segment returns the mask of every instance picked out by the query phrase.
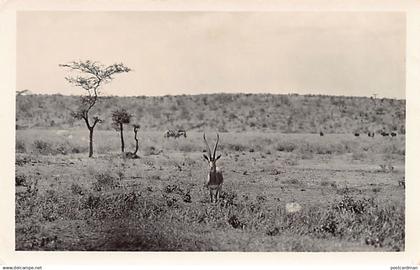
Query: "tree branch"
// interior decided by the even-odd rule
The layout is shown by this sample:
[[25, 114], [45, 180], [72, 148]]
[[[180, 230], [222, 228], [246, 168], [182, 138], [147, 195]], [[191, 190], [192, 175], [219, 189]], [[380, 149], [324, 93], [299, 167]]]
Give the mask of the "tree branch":
[[93, 129], [95, 127], [97, 123], [101, 123], [104, 121], [99, 118], [100, 117], [95, 116], [94, 118], [93, 116], [94, 122], [92, 126]]

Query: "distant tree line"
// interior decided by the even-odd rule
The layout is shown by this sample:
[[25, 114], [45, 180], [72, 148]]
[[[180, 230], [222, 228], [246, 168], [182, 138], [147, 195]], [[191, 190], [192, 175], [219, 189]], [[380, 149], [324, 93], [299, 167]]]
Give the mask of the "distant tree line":
[[[95, 128], [104, 129], [116, 129], [121, 135], [121, 151], [125, 153], [124, 128], [134, 118], [141, 122], [143, 128], [149, 130], [161, 130], [170, 128], [202, 131], [204, 127], [216, 129], [220, 132], [263, 131], [271, 131], [287, 133], [367, 133], [396, 132], [405, 135], [405, 100], [388, 99], [384, 98], [313, 95], [300, 95], [294, 94], [284, 95], [262, 94], [223, 94], [189, 95], [151, 97], [141, 96], [131, 97], [101, 96], [100, 88], [103, 84], [111, 82], [116, 74], [130, 72], [130, 69], [121, 63], [107, 66], [91, 61], [74, 61], [60, 66], [77, 75], [64, 78], [71, 84], [82, 89], [85, 94], [81, 96], [45, 95], [34, 95], [27, 89], [16, 92], [16, 129], [35, 128], [51, 128], [55, 129], [87, 127], [89, 134], [89, 156], [93, 156], [93, 141]], [[137, 133], [140, 127], [137, 122], [133, 127], [136, 143], [138, 144]], [[130, 108], [130, 114], [125, 108]], [[109, 118], [113, 121], [103, 121]]]

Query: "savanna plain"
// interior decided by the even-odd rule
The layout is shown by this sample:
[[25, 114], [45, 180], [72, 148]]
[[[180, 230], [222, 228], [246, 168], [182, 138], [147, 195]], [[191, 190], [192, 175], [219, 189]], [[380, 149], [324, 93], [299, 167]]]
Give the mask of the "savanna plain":
[[[164, 128], [147, 129], [142, 123], [138, 135], [140, 145], [139, 158], [128, 158], [121, 153], [119, 133], [113, 130], [98, 129], [94, 135], [95, 155], [88, 158], [88, 132], [83, 126], [75, 127], [29, 127], [16, 129], [16, 175], [15, 180], [16, 250], [83, 250], [132, 251], [403, 251], [405, 234], [405, 184], [404, 180], [405, 136], [400, 133], [396, 137], [382, 136], [368, 137], [364, 132], [357, 136], [350, 132], [327, 132], [321, 137], [318, 132], [285, 133], [280, 131], [259, 130], [258, 125], [252, 130], [236, 130], [229, 128], [187, 128], [187, 137], [164, 138]], [[208, 190], [204, 186], [209, 168], [203, 157], [205, 146], [203, 139], [204, 129], [211, 148], [215, 142], [216, 132], [220, 135], [218, 151], [222, 156], [217, 164], [222, 170], [225, 179], [219, 201], [211, 204]], [[127, 152], [135, 149], [132, 128], [128, 124], [124, 131]], [[19, 106], [18, 102], [17, 118], [24, 119]]]
[[[84, 131], [41, 130], [37, 131], [18, 131], [17, 139], [20, 143], [16, 159], [16, 237], [18, 250], [226, 250], [253, 251], [332, 251], [355, 250], [400, 250], [404, 248], [404, 189], [399, 182], [404, 176], [404, 156], [400, 154], [404, 146], [404, 138], [356, 138], [351, 135], [328, 135], [323, 137], [313, 134], [286, 134], [249, 132], [245, 134], [221, 133], [219, 152], [223, 154], [218, 164], [223, 170], [225, 181], [219, 203], [210, 203], [208, 192], [204, 187], [208, 169], [202, 155], [204, 149], [201, 133], [189, 133], [187, 138], [166, 139], [158, 132], [141, 133], [141, 155], [140, 159], [125, 159], [119, 152], [119, 140], [114, 131], [99, 131], [96, 140], [98, 154], [93, 158], [87, 158], [87, 137]], [[286, 209], [287, 204], [292, 205], [292, 209]], [[86, 149], [79, 154], [77, 149]]]

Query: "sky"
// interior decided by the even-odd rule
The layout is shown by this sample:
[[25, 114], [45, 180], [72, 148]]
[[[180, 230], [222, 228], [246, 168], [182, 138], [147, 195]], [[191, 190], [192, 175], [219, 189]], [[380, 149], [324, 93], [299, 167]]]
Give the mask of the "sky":
[[106, 95], [134, 96], [141, 95], [165, 95], [213, 93], [266, 93], [285, 94], [290, 93], [358, 96], [371, 96], [376, 93], [378, 97], [405, 98], [405, 14], [396, 12], [177, 12], [120, 12], [20, 11], [17, 15], [17, 90], [29, 89], [32, 93], [75, 95], [84, 94], [83, 90], [70, 85], [64, 77], [74, 74], [58, 66], [73, 60], [92, 60], [107, 65], [121, 62], [132, 69], [128, 74], [116, 74], [114, 80], [103, 87], [102, 93]]

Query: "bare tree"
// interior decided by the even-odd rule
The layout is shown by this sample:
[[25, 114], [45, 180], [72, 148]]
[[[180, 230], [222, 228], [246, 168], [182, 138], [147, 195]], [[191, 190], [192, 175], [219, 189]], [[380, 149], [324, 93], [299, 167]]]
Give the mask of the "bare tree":
[[120, 131], [121, 143], [121, 150], [123, 154], [125, 152], [124, 147], [123, 124], [129, 124], [131, 119], [132, 115], [128, 113], [125, 109], [120, 109], [122, 110], [115, 110], [112, 114], [112, 116], [113, 126], [115, 130]]
[[136, 124], [133, 125], [134, 131], [134, 138], [136, 142], [136, 146], [135, 150], [133, 154], [134, 157], [137, 157], [137, 152], [139, 148], [139, 142], [137, 136], [138, 130], [140, 129], [140, 125]]
[[99, 89], [103, 84], [108, 83], [113, 80], [113, 74], [128, 72], [132, 70], [125, 66], [121, 63], [108, 66], [107, 67], [99, 63], [88, 60], [84, 61], [75, 61], [65, 64], [60, 64], [59, 66], [79, 73], [79, 75], [72, 77], [64, 77], [69, 83], [82, 88], [87, 92], [86, 95], [82, 96], [79, 108], [74, 112], [72, 112], [73, 117], [79, 120], [84, 120], [89, 131], [89, 157], [93, 157], [93, 132], [96, 125], [103, 121], [97, 116], [89, 117], [90, 112], [97, 102], [100, 94]]

